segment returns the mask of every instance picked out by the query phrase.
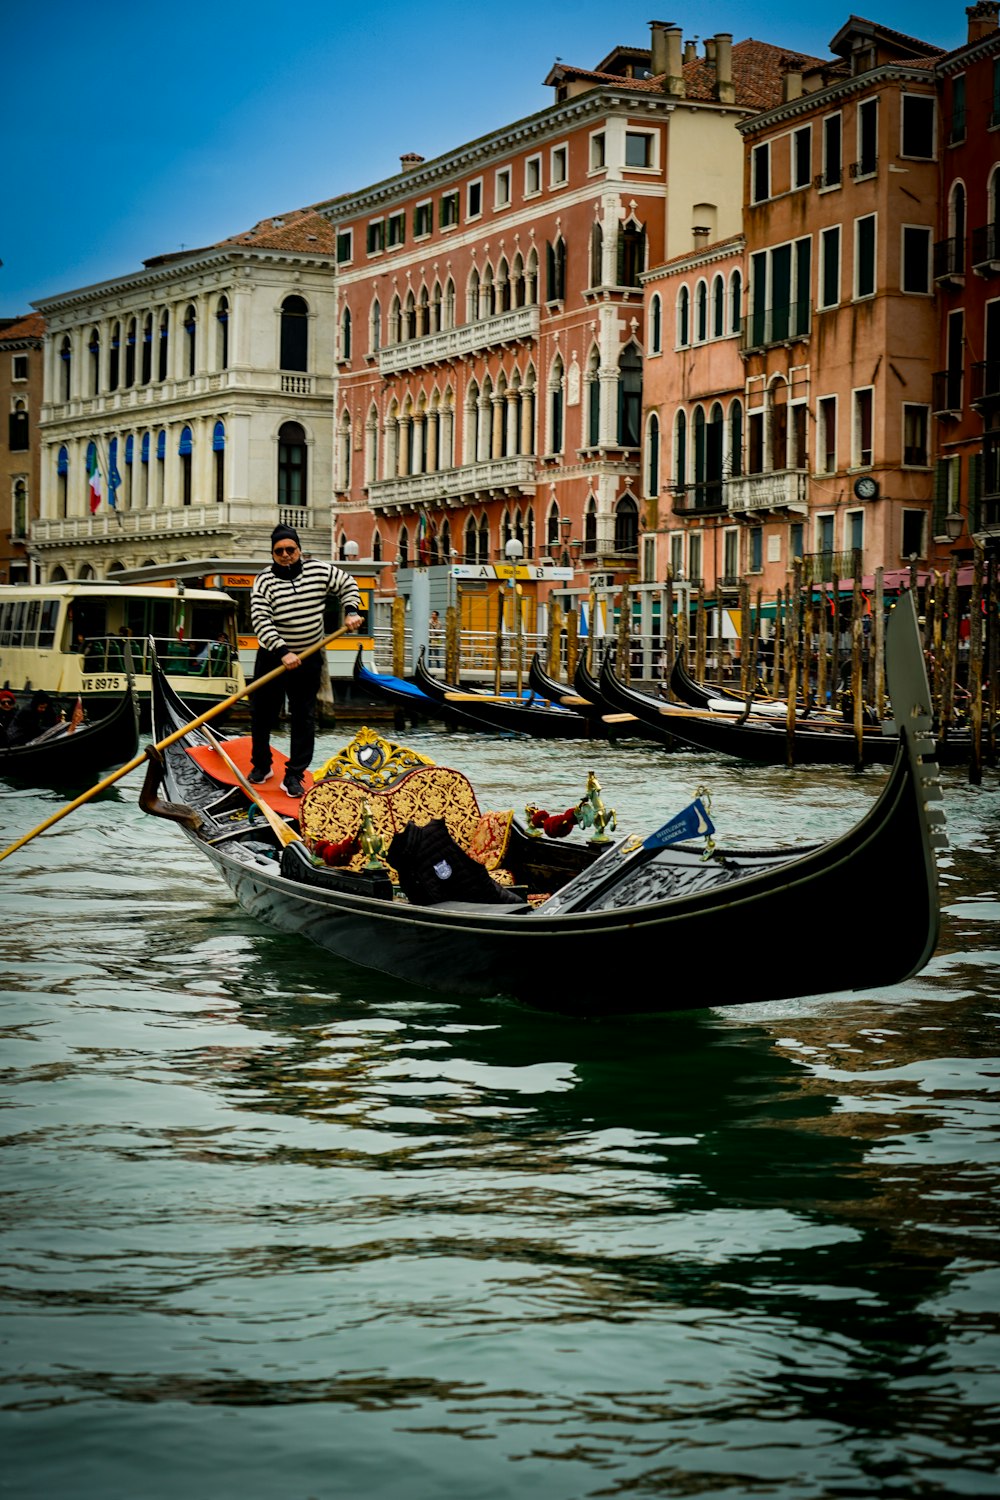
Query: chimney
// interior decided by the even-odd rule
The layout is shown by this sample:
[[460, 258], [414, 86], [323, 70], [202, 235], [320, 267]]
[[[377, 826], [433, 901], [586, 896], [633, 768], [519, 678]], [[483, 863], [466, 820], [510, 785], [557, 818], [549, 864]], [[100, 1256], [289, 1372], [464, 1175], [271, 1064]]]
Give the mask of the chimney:
[[716, 64], [716, 38], [705, 38], [705, 58], [706, 62], [710, 67], [714, 68]]
[[789, 67], [782, 72], [782, 102], [787, 103], [801, 97], [804, 91], [803, 84], [803, 75], [801, 69]]
[[414, 169], [424, 162], [425, 158], [421, 154], [411, 152], [405, 153], [400, 156], [401, 171], [405, 173]]
[[978, 0], [977, 4], [966, 8], [968, 24], [968, 35], [967, 40], [969, 44], [983, 39], [998, 29], [998, 19], [1000, 19], [1000, 3], [996, 0]]
[[666, 33], [669, 23], [658, 21], [650, 21], [651, 45], [651, 73], [654, 78], [668, 74], [667, 42]]
[[714, 39], [716, 76], [714, 88], [714, 96], [720, 103], [735, 104], [735, 89], [732, 70], [732, 33], [718, 33]]
[[681, 49], [682, 32], [680, 27], [671, 24], [663, 26], [663, 40], [665, 45], [666, 65], [662, 88], [668, 97], [678, 98], [684, 97], [686, 90], [682, 72]]
[[689, 40], [684, 44], [683, 59], [685, 65], [697, 61], [697, 45], [695, 40]]

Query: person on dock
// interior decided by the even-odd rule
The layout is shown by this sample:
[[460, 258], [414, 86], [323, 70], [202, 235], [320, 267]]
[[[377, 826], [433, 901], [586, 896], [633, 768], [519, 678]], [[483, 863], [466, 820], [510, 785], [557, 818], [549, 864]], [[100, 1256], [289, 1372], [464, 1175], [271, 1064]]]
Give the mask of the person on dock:
[[257, 576], [252, 587], [250, 605], [252, 626], [259, 642], [254, 671], [255, 680], [282, 665], [289, 670], [251, 696], [252, 768], [248, 780], [256, 786], [267, 782], [273, 773], [270, 740], [287, 697], [290, 726], [290, 749], [282, 790], [295, 799], [303, 795], [302, 777], [313, 758], [316, 702], [320, 684], [321, 660], [318, 652], [302, 660], [298, 653], [322, 640], [324, 633], [324, 609], [329, 595], [339, 600], [344, 612], [344, 624], [351, 633], [361, 629], [360, 592], [354, 578], [333, 565], [313, 558], [303, 559], [298, 533], [290, 526], [279, 524], [271, 535], [272, 565]]

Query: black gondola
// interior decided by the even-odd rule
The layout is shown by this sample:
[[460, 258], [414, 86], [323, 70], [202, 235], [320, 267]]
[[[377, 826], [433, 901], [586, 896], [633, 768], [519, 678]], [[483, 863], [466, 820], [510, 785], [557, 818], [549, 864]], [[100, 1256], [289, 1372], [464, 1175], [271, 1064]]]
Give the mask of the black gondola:
[[543, 667], [539, 654], [535, 652], [529, 666], [528, 681], [530, 689], [541, 699], [571, 709], [596, 724], [601, 720], [602, 710], [599, 705], [548, 675]]
[[0, 776], [38, 785], [48, 784], [83, 786], [92, 783], [100, 771], [121, 765], [135, 756], [139, 741], [139, 707], [133, 681], [128, 686], [109, 714], [93, 721], [85, 720], [72, 729], [66, 724], [54, 728], [38, 739], [21, 745], [0, 747]]
[[427, 669], [421, 651], [414, 675], [417, 686], [440, 706], [480, 730], [524, 735], [536, 738], [559, 739], [578, 739], [604, 735], [604, 726], [592, 716], [587, 717], [570, 708], [533, 701], [533, 694], [526, 698], [502, 698], [469, 691], [435, 678]]
[[[939, 907], [934, 845], [942, 839], [943, 810], [929, 805], [940, 796], [929, 729], [929, 694], [912, 603], [902, 601], [888, 625], [890, 685], [901, 727], [895, 763], [878, 798], [853, 829], [827, 844], [796, 849], [747, 851], [623, 839], [596, 860], [592, 847], [533, 838], [514, 821], [503, 862], [513, 881], [548, 898], [516, 904], [449, 902], [420, 906], [402, 899], [383, 872], [351, 874], [317, 867], [304, 842], [285, 843], [269, 825], [251, 821], [242, 791], [220, 785], [187, 754], [181, 738], [152, 762], [141, 800], [145, 811], [177, 820], [195, 849], [208, 858], [248, 913], [285, 932], [307, 937], [342, 958], [433, 989], [474, 996], [509, 995], [536, 1007], [580, 1015], [670, 1011], [783, 998], [897, 983], [922, 969], [938, 941]], [[153, 681], [157, 739], [184, 725], [188, 711], [159, 673]], [[831, 946], [816, 963], [815, 914], [827, 924], [840, 913], [851, 940]], [[857, 898], [875, 877], [890, 891], [901, 920], [887, 923], [882, 903]], [[761, 952], [761, 934], [780, 930], [782, 940]], [[356, 794], [346, 775], [340, 789]], [[159, 801], [161, 783], [171, 802]], [[200, 730], [189, 741], [203, 744]]]
[[438, 719], [442, 717], [437, 704], [412, 681], [392, 675], [374, 672], [364, 664], [362, 647], [358, 652], [354, 663], [353, 674], [354, 681], [359, 688], [374, 698], [391, 704], [408, 717], [422, 717]]
[[[741, 718], [663, 702], [622, 683], [615, 673], [609, 657], [602, 664], [600, 683], [601, 697], [616, 710], [631, 713], [654, 737], [666, 735], [689, 746], [765, 764], [788, 764], [791, 747], [791, 762], [796, 765], [823, 764], [857, 765], [859, 761], [857, 740], [852, 726], [841, 721], [798, 719], [790, 735], [785, 718]], [[860, 763], [874, 765], [891, 765], [898, 749], [898, 735], [884, 727], [864, 726]], [[940, 764], [963, 765], [969, 757], [968, 739], [950, 738], [935, 747]]]

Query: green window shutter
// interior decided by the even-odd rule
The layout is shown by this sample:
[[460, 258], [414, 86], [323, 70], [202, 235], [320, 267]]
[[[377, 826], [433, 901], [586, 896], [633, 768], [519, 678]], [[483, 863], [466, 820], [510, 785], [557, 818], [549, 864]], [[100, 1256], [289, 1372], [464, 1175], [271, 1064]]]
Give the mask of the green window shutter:
[[944, 461], [940, 461], [935, 464], [934, 475], [933, 516], [933, 536], [942, 537], [946, 535], [945, 516], [947, 512], [948, 498], [948, 464]]
[[968, 523], [970, 534], [981, 530], [982, 522], [983, 476], [984, 469], [982, 453], [976, 453], [970, 456], [969, 465], [969, 519]]

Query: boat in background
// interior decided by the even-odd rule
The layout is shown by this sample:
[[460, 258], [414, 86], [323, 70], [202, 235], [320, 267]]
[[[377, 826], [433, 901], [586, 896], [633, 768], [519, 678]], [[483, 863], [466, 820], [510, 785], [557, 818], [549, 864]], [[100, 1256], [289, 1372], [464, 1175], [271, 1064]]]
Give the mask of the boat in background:
[[139, 742], [139, 706], [133, 681], [130, 677], [124, 692], [109, 713], [95, 720], [84, 719], [75, 726], [71, 719], [53, 727], [33, 741], [13, 746], [0, 745], [0, 776], [33, 785], [53, 785], [80, 787], [92, 785], [101, 772], [124, 764], [136, 755]]
[[583, 739], [606, 736], [604, 726], [597, 718], [584, 716], [571, 708], [537, 700], [533, 691], [519, 697], [515, 695], [491, 695], [462, 688], [435, 678], [427, 669], [422, 650], [417, 661], [414, 677], [416, 685], [442, 709], [456, 716], [468, 726], [496, 733], [510, 733], [548, 739]]

